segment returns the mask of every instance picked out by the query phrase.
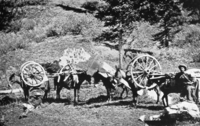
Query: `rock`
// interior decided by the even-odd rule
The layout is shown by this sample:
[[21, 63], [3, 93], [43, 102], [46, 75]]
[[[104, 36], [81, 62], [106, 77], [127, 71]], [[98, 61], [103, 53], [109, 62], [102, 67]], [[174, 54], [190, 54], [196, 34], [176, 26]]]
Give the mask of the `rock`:
[[165, 107], [165, 112], [170, 115], [171, 114], [178, 114], [185, 113], [185, 112], [192, 116], [194, 118], [199, 118], [200, 116], [200, 112], [198, 106], [193, 102], [184, 101], [179, 103], [166, 108]]

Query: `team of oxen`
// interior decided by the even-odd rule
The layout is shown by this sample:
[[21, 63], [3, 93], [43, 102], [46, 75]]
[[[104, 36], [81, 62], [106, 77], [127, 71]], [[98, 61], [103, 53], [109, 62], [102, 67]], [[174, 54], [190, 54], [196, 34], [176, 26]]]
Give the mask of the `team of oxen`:
[[[108, 73], [103, 73], [98, 69], [91, 75], [88, 74], [86, 70], [76, 70], [76, 72], [71, 73], [67, 75], [63, 74], [54, 77], [54, 88], [56, 91], [56, 98], [60, 100], [60, 93], [63, 87], [69, 89], [74, 89], [74, 104], [78, 103], [79, 99], [79, 92], [81, 85], [84, 81], [86, 81], [90, 84], [94, 83], [95, 84], [99, 83], [101, 80], [105, 87], [107, 92], [108, 101], [111, 101], [113, 96], [112, 91], [116, 89], [116, 85], [117, 86], [124, 88], [120, 96], [122, 97], [122, 93], [123, 94], [125, 90], [127, 96], [128, 94], [129, 87], [132, 92], [133, 100], [133, 105], [137, 106], [138, 102], [138, 91], [142, 89], [151, 90], [155, 90], [158, 96], [157, 101], [158, 104], [159, 100], [159, 95], [161, 91], [165, 95], [163, 95], [162, 99], [164, 106], [168, 106], [168, 94], [173, 93], [181, 93], [182, 89], [182, 88], [181, 84], [177, 84], [175, 78], [169, 75], [166, 75], [158, 78], [150, 79], [147, 82], [148, 87], [142, 87], [134, 82], [132, 79], [131, 75], [121, 69], [117, 67], [116, 68], [115, 75], [113, 76], [108, 75]], [[29, 95], [29, 91], [31, 90], [31, 87], [25, 84], [22, 80], [20, 73], [14, 73], [10, 76], [9, 80], [12, 84], [17, 83], [21, 86], [24, 92], [25, 99], [28, 99]], [[56, 61], [52, 63], [41, 64], [45, 69], [48, 74], [50, 75], [59, 71], [60, 67], [59, 63], [60, 62]], [[48, 93], [52, 87], [51, 88], [48, 80], [41, 88], [43, 89], [45, 93], [43, 99], [47, 98]], [[193, 98], [198, 102], [198, 94], [199, 84], [195, 83], [193, 92], [194, 92]], [[122, 79], [123, 78], [128, 84], [128, 86], [121, 83], [120, 79]], [[149, 77], [149, 78], [153, 78], [154, 77]], [[107, 74], [107, 76], [104, 75]]]

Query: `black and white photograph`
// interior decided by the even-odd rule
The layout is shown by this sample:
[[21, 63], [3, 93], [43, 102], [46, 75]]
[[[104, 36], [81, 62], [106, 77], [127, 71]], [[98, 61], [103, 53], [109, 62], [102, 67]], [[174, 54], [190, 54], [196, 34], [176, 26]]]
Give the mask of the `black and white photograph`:
[[0, 0], [0, 126], [200, 126], [200, 8], [200, 0]]

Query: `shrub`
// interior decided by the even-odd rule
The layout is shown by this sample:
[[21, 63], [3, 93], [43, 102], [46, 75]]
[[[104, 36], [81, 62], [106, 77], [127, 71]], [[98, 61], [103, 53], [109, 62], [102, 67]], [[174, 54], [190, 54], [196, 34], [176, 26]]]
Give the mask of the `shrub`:
[[23, 30], [19, 33], [30, 42], [37, 42], [35, 43], [43, 42], [47, 36], [46, 33], [47, 35], [46, 31], [47, 33], [46, 29], [39, 26], [36, 27], [35, 26], [33, 30]]
[[91, 15], [90, 14], [86, 15], [84, 14], [70, 13], [65, 17], [57, 17], [53, 22], [53, 24], [50, 24], [51, 26], [47, 28], [47, 32], [46, 33], [48, 37], [54, 36], [59, 37], [57, 36], [72, 35], [82, 35], [87, 38], [94, 38], [100, 35], [102, 31], [103, 23], [98, 20]]
[[20, 30], [22, 26], [22, 24], [20, 20], [15, 20], [17, 21], [12, 21], [10, 24], [10, 26], [7, 30], [10, 32], [16, 32], [20, 31]]
[[130, 36], [132, 37], [134, 41], [131, 41], [130, 46], [131, 44], [132, 48], [151, 48], [155, 46], [157, 42], [155, 41], [153, 41], [153, 35], [158, 32], [158, 27], [153, 25], [149, 25], [151, 24], [147, 22], [134, 22], [133, 25], [134, 29], [131, 34]]
[[98, 9], [98, 6], [99, 2], [97, 1], [93, 1], [89, 2], [85, 2], [82, 6], [84, 8], [91, 11], [94, 11]]
[[23, 38], [23, 36], [12, 33], [4, 34], [6, 33], [0, 33], [0, 56], [1, 56], [9, 52], [10, 51], [14, 51], [18, 49], [26, 49], [28, 45], [28, 44], [27, 40]]
[[84, 37], [88, 38], [92, 38], [92, 39], [96, 38], [102, 34], [103, 30], [103, 28], [104, 24], [99, 20], [95, 18], [91, 15], [87, 14], [89, 15], [85, 15], [89, 18], [84, 18], [83, 16], [82, 20], [81, 24], [82, 22], [82, 28], [81, 33]]
[[36, 22], [32, 19], [23, 19], [22, 22], [22, 28], [26, 30], [33, 30], [36, 24]]
[[181, 48], [185, 48], [186, 52], [186, 54], [187, 56], [192, 58], [194, 62], [200, 62], [200, 52], [199, 54], [200, 48], [199, 50], [200, 46], [200, 26], [196, 25], [185, 25], [180, 33], [176, 36], [173, 44], [176, 46], [180, 47]]

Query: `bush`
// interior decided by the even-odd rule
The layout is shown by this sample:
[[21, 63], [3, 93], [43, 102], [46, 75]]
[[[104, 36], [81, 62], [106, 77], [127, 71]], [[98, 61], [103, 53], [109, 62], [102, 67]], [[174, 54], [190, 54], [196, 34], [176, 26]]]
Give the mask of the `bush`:
[[94, 11], [98, 9], [99, 2], [97, 1], [92, 1], [90, 2], [86, 2], [81, 6], [84, 8], [91, 11]]
[[36, 27], [35, 26], [33, 30], [21, 30], [20, 33], [25, 38], [30, 42], [36, 42], [37, 43], [42, 42], [47, 38], [46, 31], [47, 33], [46, 29], [39, 26]]
[[0, 56], [1, 56], [9, 52], [10, 51], [14, 51], [18, 49], [26, 49], [28, 45], [28, 43], [26, 39], [24, 38], [23, 37], [23, 36], [12, 33], [4, 34], [6, 33], [0, 33]]
[[187, 56], [192, 58], [193, 62], [200, 62], [200, 52], [199, 54], [200, 48], [199, 50], [200, 46], [200, 26], [196, 25], [185, 25], [180, 33], [176, 35], [175, 39], [173, 44], [178, 47], [183, 48], [185, 48], [186, 52], [186, 54]]
[[53, 24], [47, 29], [47, 33], [46, 31], [48, 37], [54, 36], [59, 37], [57, 36], [72, 35], [82, 35], [87, 38], [94, 38], [98, 36], [102, 33], [103, 23], [98, 20], [91, 15], [87, 14], [89, 15], [81, 14], [71, 13], [64, 17], [63, 16], [59, 18], [59, 17], [55, 19]]
[[15, 20], [17, 21], [13, 21], [10, 23], [10, 27], [6, 29], [8, 30], [7, 31], [11, 32], [15, 32], [15, 33], [19, 31], [20, 31], [20, 30], [22, 26], [22, 24], [20, 20]]
[[158, 32], [158, 27], [153, 25], [149, 25], [151, 24], [147, 22], [134, 22], [133, 25], [134, 29], [131, 34], [131, 38], [132, 37], [134, 41], [130, 41], [132, 42], [130, 44], [132, 48], [151, 48], [155, 46], [156, 46], [157, 41], [153, 41], [153, 35]]
[[23, 19], [22, 22], [22, 29], [29, 30], [33, 30], [36, 25], [36, 22], [32, 19]]

